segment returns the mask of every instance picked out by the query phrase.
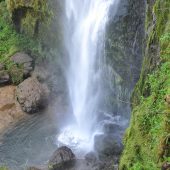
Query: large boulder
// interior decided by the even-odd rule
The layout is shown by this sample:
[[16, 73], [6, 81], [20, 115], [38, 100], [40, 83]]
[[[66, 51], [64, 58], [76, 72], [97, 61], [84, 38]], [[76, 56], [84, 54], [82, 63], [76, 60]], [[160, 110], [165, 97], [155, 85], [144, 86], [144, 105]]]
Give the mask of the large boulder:
[[29, 78], [27, 79], [17, 86], [16, 93], [16, 95], [17, 99], [21, 106], [24, 112], [31, 113], [37, 112], [38, 111], [46, 105], [49, 94], [49, 92], [48, 87], [42, 84], [35, 78]]
[[76, 159], [74, 154], [71, 149], [65, 146], [63, 146], [56, 150], [49, 161], [48, 166], [50, 170], [63, 170], [74, 165], [75, 161], [75, 159]]
[[116, 133], [119, 131], [119, 133], [122, 129], [120, 125], [115, 123], [113, 123], [107, 122], [109, 123], [105, 123], [103, 126], [103, 132], [106, 134], [110, 134], [113, 133], [111, 134]]
[[110, 134], [99, 134], [94, 137], [94, 146], [95, 150], [99, 153], [98, 154], [102, 156], [103, 155], [107, 156], [114, 155], [120, 155], [123, 148], [123, 145], [121, 141], [122, 141], [120, 137], [118, 135]]
[[11, 62], [12, 60], [15, 64], [20, 65], [23, 69], [23, 75], [26, 77], [28, 77], [33, 70], [33, 61], [32, 57], [31, 57], [27, 54], [23, 52], [19, 52], [17, 53], [11, 57]]

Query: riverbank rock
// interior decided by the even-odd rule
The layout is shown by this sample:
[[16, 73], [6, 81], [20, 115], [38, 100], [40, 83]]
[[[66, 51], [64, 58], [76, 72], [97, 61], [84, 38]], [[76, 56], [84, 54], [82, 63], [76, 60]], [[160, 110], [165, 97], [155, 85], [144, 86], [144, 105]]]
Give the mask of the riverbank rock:
[[103, 155], [107, 156], [114, 155], [120, 155], [123, 148], [122, 142], [121, 138], [117, 135], [111, 134], [113, 135], [109, 134], [110, 135], [106, 134], [99, 134], [94, 137], [94, 145], [95, 149], [98, 153], [98, 154], [102, 156]]
[[3, 70], [1, 71], [0, 72], [0, 86], [8, 84], [10, 81], [10, 77], [7, 71]]
[[75, 158], [76, 159], [74, 154], [71, 149], [65, 146], [63, 146], [56, 150], [49, 161], [48, 166], [50, 170], [64, 170], [65, 168], [73, 166], [75, 162]]
[[48, 96], [49, 96], [49, 92], [48, 87], [42, 84], [35, 78], [29, 78], [27, 79], [17, 86], [16, 95], [17, 99], [21, 106], [23, 111], [29, 113], [33, 113], [38, 111], [42, 108], [47, 104]]
[[26, 77], [28, 77], [31, 73], [33, 70], [33, 61], [32, 57], [31, 57], [27, 54], [23, 52], [18, 52], [20, 53], [17, 53], [11, 57], [11, 60], [16, 64], [22, 66], [23, 70], [23, 75]]
[[22, 118], [23, 118], [25, 114], [24, 113], [21, 109], [21, 108], [18, 102], [16, 102], [15, 97], [15, 93], [16, 87], [14, 86], [5, 86], [0, 88], [0, 133], [6, 129], [9, 125], [16, 122]]

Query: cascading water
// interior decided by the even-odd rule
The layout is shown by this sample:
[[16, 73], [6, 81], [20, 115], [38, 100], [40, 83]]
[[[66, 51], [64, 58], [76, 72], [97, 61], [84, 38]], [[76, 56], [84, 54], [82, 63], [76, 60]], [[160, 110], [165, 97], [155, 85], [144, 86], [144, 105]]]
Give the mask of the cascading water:
[[102, 91], [100, 86], [101, 82], [102, 67], [104, 60], [104, 44], [105, 30], [106, 24], [108, 20], [109, 9], [112, 4], [115, 10], [114, 9], [115, 14], [119, 0], [66, 0], [65, 4], [66, 6], [66, 16], [67, 22], [65, 30], [65, 42], [69, 57], [69, 66], [67, 74], [67, 80], [72, 108], [73, 113], [75, 118], [75, 122], [70, 123], [62, 132], [58, 137], [58, 141], [62, 143], [67, 145], [74, 146], [86, 149], [86, 151], [93, 149], [93, 137], [95, 133], [100, 133], [96, 127], [97, 123], [97, 112]]

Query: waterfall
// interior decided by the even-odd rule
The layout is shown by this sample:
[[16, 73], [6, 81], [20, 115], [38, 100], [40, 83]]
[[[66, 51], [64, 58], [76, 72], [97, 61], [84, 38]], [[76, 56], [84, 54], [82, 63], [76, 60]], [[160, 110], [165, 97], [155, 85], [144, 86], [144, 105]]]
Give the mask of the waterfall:
[[70, 100], [75, 121], [74, 123], [72, 122], [63, 129], [61, 133], [58, 137], [58, 141], [64, 144], [69, 145], [75, 145], [81, 148], [92, 150], [93, 148], [93, 138], [94, 134], [98, 132], [97, 125], [97, 118], [99, 103], [101, 96], [102, 92], [101, 85], [100, 87], [102, 81], [101, 76], [102, 72], [102, 68], [105, 57], [104, 52], [104, 48], [105, 28], [108, 21], [109, 10], [112, 5], [114, 7], [114, 11], [111, 12], [115, 14], [119, 0], [66, 0], [65, 5], [65, 10], [67, 23], [64, 28], [65, 32], [65, 45], [68, 53], [69, 59], [69, 65], [67, 69], [66, 77], [69, 91]]

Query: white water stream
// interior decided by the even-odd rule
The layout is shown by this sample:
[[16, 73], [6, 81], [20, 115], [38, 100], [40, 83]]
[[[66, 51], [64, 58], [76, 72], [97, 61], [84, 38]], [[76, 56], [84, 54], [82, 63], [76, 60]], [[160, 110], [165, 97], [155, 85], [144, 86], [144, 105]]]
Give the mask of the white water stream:
[[93, 138], [94, 134], [99, 133], [97, 128], [97, 111], [102, 91], [100, 87], [102, 67], [104, 60], [104, 43], [105, 31], [106, 25], [108, 21], [109, 10], [111, 6], [113, 6], [112, 17], [114, 12], [116, 13], [118, 2], [120, 0], [66, 0], [65, 5], [65, 9], [67, 22], [65, 30], [65, 42], [69, 57], [69, 66], [67, 74], [67, 80], [72, 108], [75, 119], [74, 123], [70, 122], [70, 124], [66, 126], [58, 137], [58, 141], [64, 144], [77, 147], [83, 149], [87, 151], [93, 149]]

